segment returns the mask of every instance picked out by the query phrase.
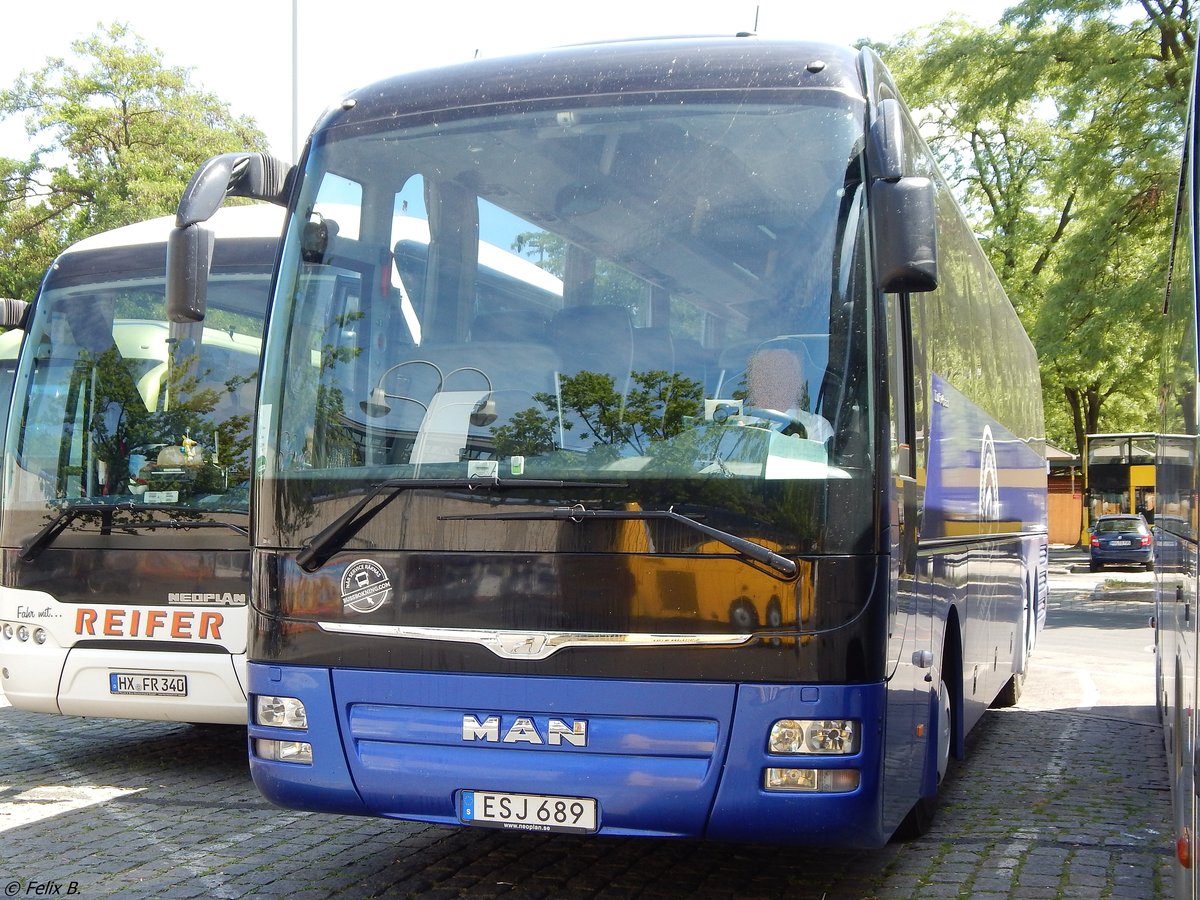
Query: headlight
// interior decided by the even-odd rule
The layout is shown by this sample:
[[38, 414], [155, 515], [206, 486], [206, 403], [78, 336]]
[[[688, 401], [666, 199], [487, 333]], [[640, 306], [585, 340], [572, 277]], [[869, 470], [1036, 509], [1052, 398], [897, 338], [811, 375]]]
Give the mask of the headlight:
[[771, 754], [786, 754], [852, 755], [858, 752], [860, 728], [857, 720], [803, 720], [787, 719], [774, 722], [769, 736], [768, 749]]
[[257, 696], [255, 720], [257, 725], [307, 730], [306, 710], [302, 702], [295, 698], [272, 696]]
[[857, 738], [858, 732], [857, 723], [845, 720], [815, 722], [806, 729], [806, 741], [811, 752], [841, 754], [854, 753], [857, 748]]
[[28, 641], [30, 634], [28, 627], [24, 625], [19, 625], [16, 631], [17, 639], [22, 642]]
[[306, 765], [311, 765], [313, 761], [311, 744], [306, 742], [259, 739], [255, 739], [255, 753], [260, 758], [274, 761], [287, 762]]
[[14, 636], [14, 626], [10, 623], [5, 623], [0, 631], [5, 639], [12, 639]]
[[764, 771], [764, 790], [778, 792], [849, 793], [858, 789], [860, 782], [860, 772], [856, 769], [805, 769], [769, 768]]

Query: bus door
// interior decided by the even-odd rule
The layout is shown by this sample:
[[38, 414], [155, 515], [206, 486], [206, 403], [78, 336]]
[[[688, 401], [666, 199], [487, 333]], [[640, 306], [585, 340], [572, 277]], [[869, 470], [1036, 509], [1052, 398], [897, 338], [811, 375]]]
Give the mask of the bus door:
[[[1149, 524], [1154, 525], [1156, 501], [1155, 488], [1152, 480], [1149, 484], [1139, 484], [1134, 480], [1137, 476], [1136, 472], [1131, 471], [1131, 488], [1134, 499], [1132, 512], [1138, 513], [1144, 516]], [[1136, 469], [1143, 469], [1148, 467], [1132, 467]]]
[[887, 516], [887, 547], [889, 558], [888, 614], [889, 654], [888, 666], [885, 777], [885, 816], [893, 820], [907, 812], [919, 790], [923, 743], [919, 738], [928, 719], [929, 687], [925, 680], [933, 662], [929, 655], [923, 619], [927, 618], [927, 587], [918, 576], [918, 545], [921, 491], [917, 476], [917, 419], [912, 328], [908, 295], [893, 294], [886, 297], [886, 311], [890, 463]]

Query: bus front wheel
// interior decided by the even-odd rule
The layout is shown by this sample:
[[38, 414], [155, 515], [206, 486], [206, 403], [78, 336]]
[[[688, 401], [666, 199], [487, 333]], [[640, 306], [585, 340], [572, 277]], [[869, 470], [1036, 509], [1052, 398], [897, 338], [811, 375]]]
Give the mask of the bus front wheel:
[[951, 704], [951, 695], [944, 678], [939, 680], [938, 697], [938, 716], [936, 724], [937, 756], [937, 786], [939, 790], [948, 770], [951, 750], [953, 731], [953, 714]]

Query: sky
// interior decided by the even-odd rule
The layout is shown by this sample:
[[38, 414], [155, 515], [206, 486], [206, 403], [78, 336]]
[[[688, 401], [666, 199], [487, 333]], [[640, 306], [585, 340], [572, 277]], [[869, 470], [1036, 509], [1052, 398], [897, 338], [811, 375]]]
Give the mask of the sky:
[[[593, 6], [570, 0], [392, 0], [260, 0], [256, 3], [202, 4], [154, 0], [43, 0], [31, 3], [7, 3], [4, 10], [5, 48], [0, 57], [0, 86], [11, 86], [21, 73], [39, 70], [51, 56], [69, 56], [72, 41], [94, 34], [100, 23], [125, 22], [150, 46], [161, 51], [164, 64], [192, 69], [193, 84], [217, 95], [237, 116], [251, 116], [267, 136], [271, 152], [290, 161], [321, 113], [350, 90], [399, 73], [456, 62], [601, 39], [654, 35], [758, 33], [767, 37], [815, 39], [845, 44], [860, 38], [885, 41], [955, 13], [979, 24], [993, 24], [1014, 0], [970, 0], [968, 11], [963, 0], [856, 0], [852, 3], [805, 0], [610, 0]], [[30, 152], [21, 121], [0, 122], [0, 156], [21, 158]], [[293, 89], [293, 47], [298, 49], [295, 85]]]

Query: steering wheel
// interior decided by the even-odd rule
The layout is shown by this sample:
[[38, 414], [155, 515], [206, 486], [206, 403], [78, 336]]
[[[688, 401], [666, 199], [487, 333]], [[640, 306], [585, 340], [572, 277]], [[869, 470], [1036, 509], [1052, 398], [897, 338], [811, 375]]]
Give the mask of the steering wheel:
[[742, 414], [778, 423], [790, 428], [798, 428], [800, 437], [807, 438], [807, 429], [802, 421], [783, 411], [749, 406], [743, 406]]

